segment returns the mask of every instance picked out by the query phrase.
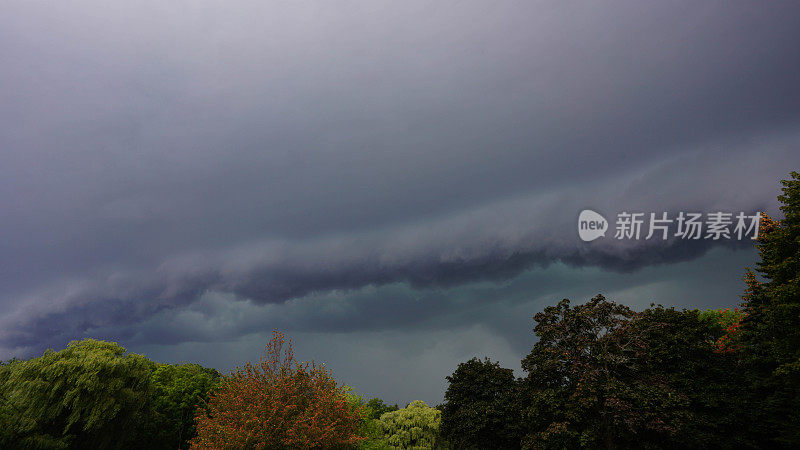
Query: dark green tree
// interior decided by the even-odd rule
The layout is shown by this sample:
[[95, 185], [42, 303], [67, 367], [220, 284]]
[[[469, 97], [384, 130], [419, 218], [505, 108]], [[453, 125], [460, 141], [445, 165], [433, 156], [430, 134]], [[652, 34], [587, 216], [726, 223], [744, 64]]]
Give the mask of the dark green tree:
[[388, 412], [397, 411], [399, 408], [397, 404], [393, 405], [388, 405], [381, 399], [376, 397], [371, 399], [365, 403], [368, 413], [368, 419], [379, 420], [381, 415]]
[[742, 430], [746, 429], [743, 402], [747, 395], [746, 379], [738, 366], [738, 357], [717, 345], [719, 338], [725, 335], [726, 330], [718, 322], [707, 320], [711, 314], [701, 314], [696, 310], [678, 310], [659, 306], [650, 308], [638, 314], [631, 323], [631, 331], [641, 336], [644, 345], [635, 382], [646, 380], [657, 380], [686, 401], [669, 413], [674, 432], [665, 434], [645, 436], [640, 434], [640, 438], [651, 442], [660, 441], [664, 447], [683, 448], [746, 448], [751, 444], [743, 435]]
[[196, 435], [194, 423], [194, 416], [198, 406], [208, 400], [208, 394], [219, 382], [221, 375], [217, 370], [203, 367], [197, 364], [184, 364], [180, 365], [162, 364], [157, 364], [150, 376], [150, 403], [152, 408], [150, 425], [147, 431], [148, 437], [148, 447], [154, 449], [165, 449], [188, 448], [188, 441]]
[[351, 388], [349, 386], [346, 395], [348, 404], [362, 415], [361, 423], [359, 429], [359, 435], [367, 438], [357, 444], [355, 448], [366, 450], [381, 450], [385, 449], [387, 444], [384, 441], [384, 435], [380, 423], [380, 417], [386, 413], [396, 411], [399, 409], [396, 405], [387, 405], [381, 398], [376, 398], [366, 401]]
[[2, 448], [133, 448], [143, 443], [135, 441], [140, 424], [147, 419], [149, 376], [153, 363], [140, 355], [127, 353], [125, 349], [115, 343], [88, 339], [70, 343], [66, 349], [56, 352], [49, 350], [41, 357], [14, 363], [5, 367], [0, 392], [3, 404], [0, 419], [4, 421], [5, 442], [0, 442]]
[[778, 196], [784, 217], [781, 221], [766, 216], [762, 217], [757, 243], [760, 259], [756, 269], [762, 280], [758, 279], [752, 271], [748, 270], [745, 276], [747, 287], [742, 306], [747, 315], [742, 321], [741, 327], [742, 361], [748, 373], [752, 395], [750, 403], [750, 419], [754, 436], [761, 445], [772, 447], [800, 448], [800, 174], [792, 171], [790, 180], [783, 180], [782, 195]]
[[445, 401], [441, 408], [442, 413], [441, 434], [456, 449], [483, 449], [487, 448], [506, 449], [519, 448], [522, 436], [520, 425], [521, 419], [521, 410], [519, 400], [519, 386], [512, 370], [500, 367], [499, 363], [475, 358], [460, 364], [452, 375], [447, 377], [449, 384], [445, 394]]
[[601, 294], [584, 304], [572, 308], [566, 299], [536, 315], [534, 332], [540, 337], [531, 352], [521, 363], [528, 375], [525, 381], [527, 395], [523, 418], [527, 433], [523, 443], [525, 448], [597, 448], [658, 447], [664, 438], [671, 438], [679, 428], [688, 399], [669, 385], [664, 378], [648, 374], [643, 363], [647, 348], [646, 334], [631, 323], [636, 314], [627, 307], [606, 300]]

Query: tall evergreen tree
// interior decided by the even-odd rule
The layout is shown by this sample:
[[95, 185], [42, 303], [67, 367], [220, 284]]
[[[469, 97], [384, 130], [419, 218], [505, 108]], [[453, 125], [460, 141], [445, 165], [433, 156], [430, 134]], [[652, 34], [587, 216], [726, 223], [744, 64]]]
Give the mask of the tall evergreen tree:
[[742, 308], [748, 313], [742, 324], [741, 338], [743, 346], [742, 358], [750, 378], [752, 394], [751, 404], [753, 431], [759, 442], [775, 447], [800, 448], [800, 174], [792, 171], [790, 180], [783, 180], [782, 195], [778, 196], [784, 218], [779, 220], [763, 216], [756, 246], [761, 257], [756, 269], [765, 281], [760, 281], [752, 271], [748, 270], [745, 276], [747, 287]]

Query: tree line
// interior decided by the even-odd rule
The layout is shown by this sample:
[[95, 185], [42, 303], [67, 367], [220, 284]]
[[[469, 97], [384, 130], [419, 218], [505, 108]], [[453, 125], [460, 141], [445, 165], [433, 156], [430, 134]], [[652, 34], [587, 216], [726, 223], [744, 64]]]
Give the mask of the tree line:
[[655, 305], [639, 312], [598, 295], [587, 302], [574, 306], [566, 299], [535, 314], [533, 331], [539, 340], [522, 360], [523, 378], [487, 358], [462, 362], [449, 377], [443, 404], [432, 406], [416, 400], [404, 408], [360, 396], [350, 387], [338, 382], [324, 365], [296, 361], [290, 341], [276, 330], [262, 358], [225, 375], [196, 364], [158, 364], [115, 343], [89, 339], [70, 343], [66, 349], [46, 352], [38, 358], [0, 362], [0, 448], [84, 449], [99, 448], [291, 449], [295, 448], [418, 449], [729, 448], [800, 448], [800, 174], [793, 172], [790, 180], [782, 180], [781, 219], [762, 217], [757, 245], [760, 260], [754, 270], [745, 270], [745, 291], [739, 308], [718, 310], [678, 310]]

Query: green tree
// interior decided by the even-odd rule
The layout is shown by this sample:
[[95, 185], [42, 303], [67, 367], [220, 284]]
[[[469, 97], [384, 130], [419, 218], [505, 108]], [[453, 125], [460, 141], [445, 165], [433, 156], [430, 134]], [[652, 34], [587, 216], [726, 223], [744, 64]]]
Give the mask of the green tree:
[[434, 408], [430, 407], [422, 401], [414, 401], [405, 408], [395, 411], [384, 413], [381, 417], [379, 422], [385, 448], [392, 449], [434, 449], [438, 443], [439, 429], [441, 418], [441, 412]]
[[606, 300], [601, 294], [584, 304], [572, 308], [566, 299], [536, 315], [534, 332], [540, 337], [531, 352], [521, 363], [526, 372], [527, 404], [523, 414], [527, 434], [523, 442], [526, 448], [622, 448], [632, 446], [647, 447], [647, 441], [675, 434], [679, 413], [687, 405], [688, 399], [676, 391], [661, 377], [641, 376], [646, 343], [642, 330], [632, 327], [631, 320], [636, 314], [628, 308]]
[[380, 416], [385, 413], [398, 410], [397, 406], [388, 406], [380, 398], [374, 398], [366, 402], [351, 387], [346, 386], [346, 394], [347, 401], [353, 411], [361, 415], [361, 422], [358, 434], [365, 439], [357, 444], [357, 448], [363, 450], [377, 450], [386, 449], [387, 445], [383, 439], [383, 433], [379, 421]]
[[741, 350], [741, 322], [746, 314], [738, 308], [731, 309], [727, 308], [716, 310], [707, 310], [699, 313], [699, 318], [717, 338], [714, 344], [717, 352], [730, 353], [735, 353]]
[[753, 272], [748, 270], [745, 276], [747, 287], [742, 306], [747, 315], [741, 324], [742, 361], [749, 375], [752, 397], [750, 404], [750, 420], [755, 438], [764, 446], [792, 448], [800, 447], [800, 174], [792, 171], [791, 179], [782, 181], [782, 195], [778, 196], [784, 218], [779, 221], [763, 215], [756, 245], [760, 258], [756, 269], [764, 281], [759, 280]]
[[384, 413], [388, 412], [397, 411], [399, 408], [397, 404], [391, 405], [387, 405], [382, 399], [378, 398], [373, 398], [365, 403], [365, 407], [368, 408], [369, 415], [367, 416], [371, 419], [378, 420]]
[[445, 394], [445, 402], [441, 407], [442, 412], [441, 435], [456, 448], [499, 448], [519, 448], [522, 436], [520, 427], [521, 413], [519, 401], [519, 385], [511, 369], [505, 369], [487, 359], [483, 361], [475, 358], [460, 364], [452, 375], [447, 377], [449, 384]]
[[217, 370], [203, 367], [197, 364], [184, 364], [180, 365], [162, 364], [157, 364], [150, 376], [150, 395], [152, 411], [148, 440], [148, 447], [154, 449], [163, 449], [188, 448], [188, 441], [195, 436], [194, 415], [198, 406], [207, 402], [209, 392], [218, 385], [221, 375]]
[[14, 363], [5, 368], [0, 395], [3, 399], [6, 441], [2, 448], [123, 448], [135, 446], [136, 430], [147, 414], [148, 386], [152, 363], [141, 355], [128, 353], [116, 343], [87, 339], [70, 342], [67, 348], [57, 352], [49, 350], [41, 357]]
[[10, 376], [13, 369], [12, 365], [21, 361], [14, 358], [7, 361], [0, 361], [0, 448], [9, 448], [12, 443], [14, 417], [15, 412], [7, 397], [8, 386], [6, 382]]
[[658, 380], [668, 386], [671, 391], [686, 400], [671, 411], [662, 411], [657, 415], [669, 417], [674, 432], [640, 437], [651, 442], [660, 442], [662, 447], [707, 448], [739, 448], [748, 447], [750, 443], [743, 436], [742, 430], [746, 429], [742, 405], [747, 390], [744, 376], [738, 366], [737, 355], [718, 345], [721, 338], [727, 336], [727, 330], [741, 318], [741, 314], [731, 310], [700, 312], [696, 310], [678, 310], [659, 306], [650, 308], [638, 314], [632, 321], [632, 331], [640, 335], [645, 344], [635, 376], [640, 380]]

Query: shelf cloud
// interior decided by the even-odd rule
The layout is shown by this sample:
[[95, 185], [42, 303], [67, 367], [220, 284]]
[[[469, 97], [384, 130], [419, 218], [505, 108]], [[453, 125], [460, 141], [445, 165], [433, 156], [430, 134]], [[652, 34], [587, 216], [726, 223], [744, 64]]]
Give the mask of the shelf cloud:
[[[590, 243], [579, 240], [576, 225], [580, 210], [593, 209], [611, 220], [621, 211], [777, 213], [778, 181], [800, 166], [800, 7], [793, 5], [615, 2], [577, 7], [563, 2], [325, 3], [138, 2], [127, 6], [85, 1], [59, 4], [11, 3], [0, 6], [0, 94], [0, 356], [31, 356], [89, 334], [148, 346], [237, 339], [276, 323], [310, 332], [359, 333], [384, 328], [411, 330], [425, 310], [458, 328], [457, 299], [441, 296], [481, 282], [498, 286], [553, 266], [597, 269], [624, 277], [648, 268], [696, 260], [715, 248], [752, 249], [750, 240], [617, 240], [611, 233]], [[323, 317], [329, 307], [374, 320], [348, 321]], [[194, 313], [202, 316], [208, 328], [174, 325]], [[370, 300], [376, 288], [393, 300]], [[500, 329], [487, 321], [479, 333]]]

